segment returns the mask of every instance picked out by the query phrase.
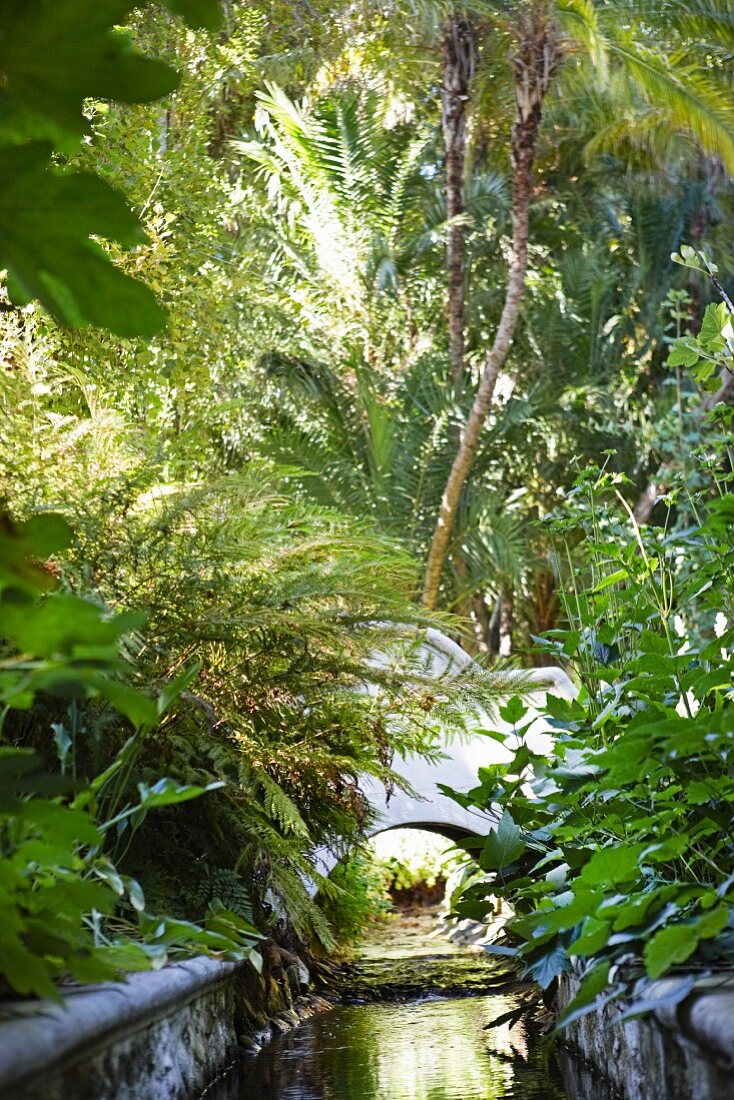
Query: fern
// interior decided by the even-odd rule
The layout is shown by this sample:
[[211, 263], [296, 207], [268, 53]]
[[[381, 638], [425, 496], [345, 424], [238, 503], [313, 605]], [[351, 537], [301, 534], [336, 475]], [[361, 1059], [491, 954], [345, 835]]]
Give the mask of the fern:
[[232, 868], [204, 866], [202, 876], [193, 888], [187, 892], [199, 912], [204, 913], [214, 902], [220, 902], [224, 907], [251, 923], [254, 921], [252, 900], [248, 889], [239, 873]]

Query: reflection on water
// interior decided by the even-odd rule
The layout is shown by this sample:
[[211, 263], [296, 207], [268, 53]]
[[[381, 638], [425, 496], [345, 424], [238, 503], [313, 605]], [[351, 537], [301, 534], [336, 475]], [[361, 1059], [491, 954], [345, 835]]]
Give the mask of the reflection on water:
[[375, 929], [361, 949], [361, 957], [347, 975], [345, 994], [358, 1003], [344, 1004], [311, 1019], [266, 1046], [258, 1055], [245, 1058], [224, 1080], [206, 1091], [206, 1100], [611, 1100], [605, 1088], [589, 1078], [586, 1069], [559, 1050], [552, 1051], [539, 1035], [529, 1033], [523, 1023], [486, 1030], [487, 1023], [518, 1006], [516, 974], [482, 951], [471, 952], [434, 938], [432, 911]]
[[561, 1075], [553, 1056], [545, 1056], [540, 1048], [529, 1054], [523, 1027], [483, 1030], [489, 1021], [512, 1006], [509, 1000], [494, 996], [446, 999], [406, 1004], [377, 1004], [341, 1007], [311, 1019], [292, 1032], [268, 1045], [259, 1055], [246, 1059], [226, 1081], [207, 1094], [207, 1100], [422, 1100], [567, 1100]]

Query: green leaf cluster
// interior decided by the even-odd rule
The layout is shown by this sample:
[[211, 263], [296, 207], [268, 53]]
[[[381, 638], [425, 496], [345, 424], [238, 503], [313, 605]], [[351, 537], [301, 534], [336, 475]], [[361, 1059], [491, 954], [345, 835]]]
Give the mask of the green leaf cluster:
[[[150, 810], [184, 803], [222, 785], [220, 781], [202, 785], [183, 784], [168, 778], [139, 783], [131, 796], [129, 781], [147, 735], [197, 671], [189, 668], [155, 700], [124, 682], [120, 640], [142, 621], [141, 615], [110, 615], [96, 603], [57, 591], [53, 557], [68, 546], [72, 532], [58, 514], [40, 514], [17, 526], [4, 515], [0, 520], [0, 703], [3, 707], [0, 746], [0, 990], [59, 999], [61, 980], [96, 981], [118, 977], [122, 972], [162, 965], [172, 950], [214, 951], [229, 958], [255, 957], [251, 949], [260, 935], [252, 926], [220, 905], [207, 916], [204, 928], [156, 920], [145, 913], [145, 900], [137, 880], [121, 873], [109, 857], [109, 839], [135, 835]], [[68, 700], [102, 699], [136, 728], [104, 770], [91, 779], [82, 779], [77, 765], [75, 737], [61, 724], [52, 729], [61, 769], [51, 770], [40, 751], [13, 743], [12, 732], [19, 710], [31, 711], [43, 697]]]
[[[129, 249], [147, 239], [138, 220], [129, 209], [124, 197], [96, 175], [70, 170], [54, 153], [72, 154], [89, 128], [85, 104], [88, 100], [113, 99], [127, 103], [149, 102], [174, 91], [179, 77], [167, 64], [136, 52], [129, 33], [121, 27], [135, 6], [125, 0], [10, 0], [0, 11], [0, 267], [8, 270], [8, 291], [13, 302], [21, 306], [37, 298], [58, 321], [71, 326], [96, 325], [124, 337], [153, 335], [165, 324], [165, 315], [149, 288], [114, 265], [98, 242], [99, 238]], [[168, 6], [195, 25], [216, 28], [221, 14], [217, 0], [181, 0]]]
[[[490, 895], [506, 897], [515, 912], [503, 933], [529, 976], [545, 988], [566, 971], [580, 979], [579, 992], [560, 1022], [565, 1024], [615, 998], [631, 1002], [630, 1014], [648, 1009], [656, 1003], [648, 985], [685, 964], [701, 972], [731, 965], [734, 954], [734, 845], [730, 828], [734, 791], [734, 538], [732, 497], [725, 476], [691, 502], [696, 522], [684, 507], [670, 513], [665, 528], [639, 528], [613, 477], [598, 470], [586, 471], [550, 528], [552, 537], [576, 560], [565, 607], [569, 622], [538, 643], [576, 670], [580, 692], [573, 702], [548, 695], [544, 713], [555, 743], [547, 753], [534, 752], [522, 741], [530, 722], [513, 702], [504, 710], [515, 726], [513, 760], [481, 771], [479, 786], [461, 802], [503, 811], [476, 858], [482, 874], [466, 888], [456, 910], [462, 915], [480, 918], [491, 909]], [[711, 345], [724, 314], [710, 306], [701, 340]], [[684, 997], [691, 988], [687, 978], [670, 995]]]

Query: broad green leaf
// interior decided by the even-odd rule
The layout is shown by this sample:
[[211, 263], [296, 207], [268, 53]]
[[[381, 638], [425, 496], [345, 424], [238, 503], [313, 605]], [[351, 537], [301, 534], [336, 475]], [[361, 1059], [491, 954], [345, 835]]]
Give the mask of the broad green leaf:
[[56, 748], [60, 767], [63, 774], [69, 759], [73, 743], [72, 739], [69, 733], [63, 725], [64, 724], [56, 723], [51, 726], [53, 733], [53, 738]]
[[114, 944], [95, 948], [94, 956], [104, 964], [113, 967], [118, 972], [132, 972], [149, 970], [151, 966], [151, 959], [144, 945], [132, 942], [122, 942]]
[[89, 788], [94, 794], [98, 794], [113, 776], [124, 766], [129, 765], [139, 751], [141, 744], [141, 734], [137, 732], [127, 739], [118, 752], [110, 765], [90, 782]]
[[600, 580], [595, 586], [594, 591], [598, 593], [615, 584], [622, 583], [629, 580], [629, 573], [624, 569], [618, 569]]
[[95, 823], [86, 813], [52, 802], [39, 799], [31, 799], [21, 803], [16, 810], [17, 819], [31, 835], [49, 833], [55, 842], [95, 845], [101, 841], [101, 835]]
[[124, 876], [123, 882], [131, 904], [136, 911], [141, 912], [145, 910], [145, 899], [143, 891], [137, 880], [128, 876]]
[[30, 917], [25, 922], [23, 942], [33, 953], [39, 956], [49, 955], [63, 958], [75, 954], [75, 937], [71, 934], [67, 934], [59, 921], [52, 922]]
[[668, 356], [667, 363], [670, 367], [682, 366], [688, 368], [695, 366], [699, 360], [699, 354], [697, 350], [682, 342], [677, 342], [672, 348]]
[[548, 987], [554, 979], [570, 969], [570, 963], [563, 948], [555, 946], [541, 954], [539, 958], [527, 966], [527, 971], [538, 984], [544, 989]]
[[115, 28], [124, 22], [134, 5], [126, 0], [5, 0], [0, 9], [0, 70], [4, 77], [0, 92], [0, 141], [46, 137], [68, 152], [70, 138], [78, 137], [89, 128], [82, 111], [85, 99], [114, 99], [124, 102], [146, 102], [172, 92], [178, 84], [177, 74], [162, 62], [144, 57], [134, 49], [130, 35]]
[[39, 754], [32, 749], [22, 749], [0, 744], [0, 790], [16, 791], [19, 786], [24, 789], [23, 779], [42, 768], [43, 762]]
[[499, 713], [503, 720], [510, 725], [515, 726], [522, 720], [527, 713], [527, 707], [518, 696], [513, 696], [509, 701], [499, 707]]
[[25, 948], [15, 936], [10, 942], [0, 932], [0, 972], [15, 991], [23, 995], [33, 995], [50, 999], [57, 1002], [61, 1000], [61, 996], [44, 961]]
[[[56, 584], [56, 578], [40, 564], [39, 560], [67, 546], [72, 538], [69, 527], [61, 517], [53, 514], [38, 516], [22, 524], [16, 524], [4, 513], [0, 511], [0, 595], [5, 587], [12, 587], [14, 603], [20, 602], [22, 593], [27, 597], [37, 595]], [[10, 593], [5, 596], [6, 604]]]
[[721, 303], [711, 303], [706, 307], [699, 335], [699, 341], [711, 350], [720, 350], [725, 346], [726, 341], [722, 333], [730, 321], [728, 309], [722, 301]]
[[215, 899], [211, 904], [205, 920], [206, 928], [229, 935], [235, 938], [242, 937], [246, 940], [255, 941], [263, 939], [263, 934], [253, 925], [226, 907]]
[[49, 869], [55, 872], [60, 869], [81, 872], [84, 866], [84, 861], [79, 854], [77, 845], [64, 840], [57, 843], [47, 832], [42, 838], [27, 840], [17, 846], [12, 857], [13, 865], [27, 877], [30, 867], [33, 875], [38, 871]]
[[73, 977], [82, 982], [96, 982], [110, 981], [119, 977], [119, 967], [109, 961], [96, 948], [91, 950], [89, 954], [82, 957], [72, 957], [69, 961], [69, 971]]
[[460, 899], [455, 906], [456, 912], [464, 919], [469, 919], [477, 921], [483, 921], [486, 917], [488, 913], [493, 907], [491, 902], [486, 900]]
[[114, 890], [107, 883], [79, 877], [73, 878], [68, 876], [43, 889], [42, 893], [44, 907], [51, 911], [57, 918], [62, 915], [68, 917], [75, 922], [81, 914], [90, 913], [94, 910], [104, 914], [109, 914], [115, 909], [118, 899]]
[[125, 887], [123, 878], [112, 863], [107, 860], [97, 860], [94, 866], [94, 874], [108, 884], [114, 891], [118, 897], [122, 897], [125, 891]]
[[184, 669], [160, 691], [157, 702], [157, 710], [158, 716], [162, 716], [187, 688], [197, 675], [201, 667], [201, 663], [197, 662]]
[[730, 920], [733, 911], [727, 906], [722, 905], [712, 909], [699, 919], [696, 924], [698, 934], [700, 939], [707, 939], [717, 935], [726, 928]]
[[170, 778], [162, 778], [150, 787], [143, 783], [138, 784], [140, 806], [145, 809], [181, 803], [199, 797], [208, 792], [225, 786], [224, 781], [216, 781], [203, 786], [181, 784]]
[[673, 965], [685, 962], [696, 950], [700, 941], [717, 935], [726, 927], [731, 913], [727, 906], [719, 906], [693, 922], [668, 926], [657, 932], [644, 949], [644, 958], [648, 976], [652, 979], [660, 977]]
[[9, 269], [12, 293], [22, 303], [36, 297], [60, 323], [79, 326], [90, 324], [103, 327], [123, 337], [152, 336], [165, 325], [165, 315], [149, 289], [114, 266], [98, 243], [90, 238], [92, 234], [128, 247], [146, 239], [136, 219], [120, 194], [97, 177], [83, 173], [62, 173], [49, 167], [50, 145], [35, 143], [0, 149], [0, 266]]
[[95, 680], [95, 685], [100, 694], [105, 698], [121, 713], [125, 715], [134, 726], [141, 728], [148, 728], [154, 726], [158, 718], [158, 712], [155, 700], [148, 697], [126, 684], [113, 680], [108, 677], [100, 677]]
[[45, 558], [66, 548], [70, 545], [72, 538], [72, 531], [64, 516], [51, 512], [38, 514], [17, 525], [16, 530], [16, 537], [20, 540], [24, 553], [41, 558]]
[[491, 830], [487, 837], [479, 857], [480, 866], [485, 870], [501, 870], [515, 861], [523, 852], [526, 846], [521, 831], [514, 822], [509, 812], [505, 809], [496, 829]]
[[557, 1029], [561, 1029], [595, 1009], [597, 998], [607, 989], [610, 967], [610, 963], [607, 959], [592, 967], [585, 975], [574, 998], [559, 1017], [556, 1024]]
[[164, 0], [166, 6], [173, 12], [182, 15], [191, 27], [201, 27], [211, 31], [218, 29], [222, 21], [222, 9], [220, 0]]
[[580, 936], [567, 947], [567, 955], [572, 956], [584, 956], [595, 955], [607, 944], [611, 931], [611, 925], [606, 921], [590, 916], [585, 919]]
[[639, 859], [643, 846], [638, 844], [631, 847], [617, 844], [597, 851], [583, 868], [580, 876], [583, 882], [588, 885], [598, 885], [617, 884], [629, 881], [638, 877], [640, 872], [639, 865]]
[[676, 924], [658, 931], [644, 948], [644, 958], [648, 976], [652, 979], [660, 978], [673, 964], [684, 962], [691, 956], [698, 946], [698, 938], [693, 926], [685, 924]]

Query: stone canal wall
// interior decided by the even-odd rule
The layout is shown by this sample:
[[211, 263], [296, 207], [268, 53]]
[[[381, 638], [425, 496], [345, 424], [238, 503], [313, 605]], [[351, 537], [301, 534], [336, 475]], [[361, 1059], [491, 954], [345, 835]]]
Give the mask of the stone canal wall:
[[[734, 1100], [734, 977], [722, 976], [703, 979], [697, 983], [690, 995], [677, 1005], [662, 1005], [646, 1016], [624, 1022], [620, 1019], [623, 1009], [615, 1004], [608, 1005], [600, 1012], [590, 1014], [570, 1026], [563, 1037], [575, 1054], [593, 1066], [627, 1100]], [[649, 997], [662, 1000], [680, 981], [671, 979], [654, 983], [649, 992]], [[574, 979], [565, 978], [558, 999], [561, 1012], [573, 996]]]
[[286, 1031], [325, 1003], [308, 995], [309, 973], [299, 959], [268, 942], [263, 946], [264, 970], [259, 976], [249, 964], [232, 964], [201, 957], [168, 966], [159, 971], [134, 974], [126, 981], [79, 988], [67, 992], [62, 1006], [50, 1002], [20, 1001], [0, 1003], [0, 1099], [8, 1100], [191, 1100], [241, 1053], [255, 1050], [277, 1030]]

